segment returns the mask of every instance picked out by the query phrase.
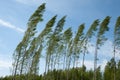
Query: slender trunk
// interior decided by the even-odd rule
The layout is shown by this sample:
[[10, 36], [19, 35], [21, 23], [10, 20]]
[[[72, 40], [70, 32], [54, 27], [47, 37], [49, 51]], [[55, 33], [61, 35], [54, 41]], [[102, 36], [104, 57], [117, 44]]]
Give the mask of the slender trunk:
[[[24, 62], [25, 62], [26, 52], [26, 46], [25, 49], [23, 56], [22, 62], [20, 66], [20, 76], [23, 74]], [[21, 80], [22, 78], [21, 76], [20, 79]]]
[[63, 70], [65, 70], [66, 58], [66, 54], [65, 52], [63, 63]]
[[70, 57], [68, 57], [67, 64], [67, 80], [69, 79], [69, 74], [70, 62]]
[[13, 80], [16, 80], [16, 78], [18, 66], [19, 61], [20, 57], [20, 53], [19, 52], [18, 58], [17, 58], [15, 66], [15, 70], [14, 71], [16, 72], [13, 72], [13, 77], [14, 75]]
[[67, 80], [69, 80], [69, 74], [71, 61], [71, 55], [68, 59], [68, 68], [67, 72], [68, 70], [67, 75]]
[[75, 54], [73, 60], [73, 68], [75, 68], [76, 56], [75, 55], [77, 54]]
[[50, 63], [51, 71], [53, 71], [54, 67], [54, 55], [51, 55]]
[[46, 76], [48, 69], [48, 54], [46, 57], [45, 69], [44, 80], [46, 80]]
[[97, 78], [96, 72], [97, 66], [97, 52], [98, 46], [98, 42], [97, 42], [95, 47], [95, 51], [94, 60], [94, 76], [93, 80], [96, 80]]
[[46, 57], [45, 69], [45, 73], [47, 73], [47, 69], [48, 61], [48, 54]]
[[65, 67], [65, 66], [67, 63], [66, 64], [67, 58], [67, 50], [66, 52], [67, 48], [68, 45], [66, 44], [64, 48], [65, 48], [65, 53], [62, 55], [64, 56], [63, 60], [64, 58], [63, 62], [64, 60], [63, 65], [63, 70], [67, 69]]
[[82, 67], [81, 78], [81, 80], [83, 80], [84, 76], [84, 66], [85, 54], [85, 49], [83, 53], [83, 58]]
[[60, 62], [57, 62], [58, 56], [57, 52], [55, 55], [54, 66], [53, 70], [54, 69], [56, 69], [56, 64]]
[[24, 63], [25, 59], [25, 55], [24, 55], [22, 60], [20, 72], [20, 75], [22, 75]]
[[69, 56], [66, 56], [66, 69], [65, 67], [66, 73], [66, 80], [68, 80], [68, 65], [69, 61], [68, 63], [69, 59]]
[[85, 51], [83, 54], [83, 58], [82, 67], [84, 67], [85, 55]]
[[18, 62], [19, 60], [17, 58], [17, 62], [15, 67], [15, 71], [14, 75], [13, 80], [16, 80], [17, 70], [18, 66]]
[[61, 71], [59, 71], [60, 62], [59, 57], [61, 56], [58, 56], [58, 61], [57, 66], [58, 64], [57, 68], [59, 68], [57, 70], [59, 74], [59, 75], [58, 77], [58, 73], [57, 76], [57, 80], [59, 80], [59, 77], [60, 75], [60, 80], [61, 80]]
[[[75, 69], [77, 66], [76, 60], [76, 56], [74, 56], [73, 59], [73, 73], [71, 73], [72, 75], [72, 80], [75, 80], [75, 76], [74, 75]], [[76, 67], [75, 65], [76, 63]]]
[[115, 49], [115, 45], [114, 48], [114, 57], [113, 55], [114, 59], [114, 80], [116, 80], [116, 68], [115, 57], [116, 50]]
[[[52, 66], [52, 55], [49, 56], [48, 65], [48, 71], [50, 71], [50, 67], [53, 67]], [[51, 68], [51, 69], [52, 69], [53, 68]]]

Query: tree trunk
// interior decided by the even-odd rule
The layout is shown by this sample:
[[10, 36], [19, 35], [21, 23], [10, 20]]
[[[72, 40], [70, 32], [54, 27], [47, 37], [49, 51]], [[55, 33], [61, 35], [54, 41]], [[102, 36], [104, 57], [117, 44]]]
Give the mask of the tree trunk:
[[85, 49], [83, 53], [83, 57], [82, 68], [81, 79], [82, 80], [83, 80], [84, 74], [84, 66], [85, 54]]
[[20, 57], [20, 52], [19, 54], [15, 64], [15, 69], [13, 69], [13, 80], [16, 80], [17, 71], [18, 67], [18, 65]]
[[98, 42], [97, 42], [95, 47], [95, 51], [94, 60], [94, 76], [93, 80], [96, 80], [97, 78], [96, 72], [97, 66], [97, 52], [98, 46]]
[[113, 55], [114, 61], [114, 80], [116, 80], [116, 68], [115, 57], [116, 50], [115, 49], [115, 45], [114, 48], [114, 57]]

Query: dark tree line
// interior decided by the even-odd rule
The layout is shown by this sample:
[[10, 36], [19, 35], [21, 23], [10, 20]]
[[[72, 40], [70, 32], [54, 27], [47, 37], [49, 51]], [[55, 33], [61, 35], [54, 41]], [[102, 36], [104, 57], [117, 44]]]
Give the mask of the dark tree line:
[[[119, 77], [120, 73], [120, 60], [116, 62], [116, 60], [115, 62], [113, 57], [110, 61], [108, 61], [105, 67], [104, 71], [99, 70], [101, 69], [100, 65], [98, 68], [97, 66], [96, 72], [96, 76], [97, 76], [96, 80], [114, 80], [114, 67], [115, 65], [116, 73], [115, 71], [116, 76], [116, 80], [120, 80], [120, 75]], [[84, 80], [92, 80], [94, 79], [93, 74], [94, 76], [94, 72], [91, 68], [91, 70], [87, 70], [85, 66], [83, 67], [75, 68], [71, 68], [69, 71], [68, 76], [69, 74], [68, 80], [81, 80], [81, 78]], [[53, 69], [52, 71], [48, 71], [48, 72], [41, 75], [34, 75], [33, 74], [34, 78], [33, 80], [45, 80], [46, 77], [46, 80], [66, 80], [67, 74], [66, 75], [67, 70], [59, 69], [60, 70]], [[1, 77], [0, 80], [12, 80], [14, 76], [4, 76], [6, 77]], [[24, 79], [26, 76], [28, 75], [16, 75], [16, 80], [19, 80], [19, 77], [23, 78], [23, 79], [24, 80], [30, 80], [28, 79]], [[84, 76], [82, 75], [80, 74], [84, 74]], [[116, 63], [116, 65], [113, 64]]]
[[[75, 34], [74, 32], [73, 32], [71, 27], [65, 30], [63, 30], [65, 22], [66, 22], [66, 16], [63, 16], [56, 24], [57, 15], [53, 16], [46, 24], [46, 25], [43, 30], [43, 31], [36, 35], [37, 31], [37, 24], [43, 21], [44, 21], [43, 16], [43, 14], [45, 10], [45, 3], [41, 4], [38, 8], [33, 14], [28, 21], [28, 27], [21, 42], [18, 44], [14, 52], [13, 56], [14, 62], [13, 60], [13, 65], [12, 76], [7, 77], [13, 80], [63, 80], [119, 80], [119, 76], [120, 74], [119, 68], [120, 62], [117, 63], [115, 59], [116, 58], [115, 54], [119, 51], [120, 37], [119, 38], [120, 32], [120, 18], [119, 16], [117, 20], [114, 29], [114, 38], [113, 45], [114, 43], [113, 54], [113, 58], [107, 64], [103, 73], [100, 71], [100, 67], [97, 66], [97, 61], [99, 58], [98, 53], [98, 49], [100, 49], [104, 43], [108, 38], [109, 37], [105, 36], [106, 32], [110, 30], [109, 29], [110, 17], [108, 16], [103, 19], [103, 21], [99, 21], [99, 19], [95, 20], [91, 25], [87, 32], [83, 31], [85, 30], [85, 24], [81, 24], [78, 28]], [[86, 54], [90, 52], [88, 50], [91, 45], [90, 42], [91, 44], [93, 37], [95, 41], [92, 45], [95, 45], [94, 58], [94, 70], [86, 70], [85, 64], [84, 63]], [[39, 64], [43, 64], [39, 62], [42, 55], [46, 56], [45, 57], [45, 70], [44, 74], [39, 76], [39, 72], [40, 68]], [[75, 65], [77, 60], [78, 62], [80, 58], [81, 53], [83, 56], [82, 67], [77, 66], [77, 68]], [[111, 75], [113, 79], [108, 79]], [[3, 80], [7, 80], [6, 76]]]

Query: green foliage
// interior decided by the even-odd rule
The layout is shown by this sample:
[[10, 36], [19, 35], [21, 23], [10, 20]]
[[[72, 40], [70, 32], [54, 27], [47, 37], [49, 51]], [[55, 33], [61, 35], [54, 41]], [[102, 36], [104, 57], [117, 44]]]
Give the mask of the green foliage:
[[95, 50], [94, 63], [94, 80], [97, 80], [97, 69], [96, 71], [97, 66], [97, 62], [98, 58], [97, 53], [98, 55], [98, 49], [102, 46], [100, 45], [104, 45], [103, 44], [107, 39], [105, 36], [105, 32], [109, 30], [108, 23], [109, 25], [110, 17], [108, 15], [102, 22], [100, 25], [99, 32], [98, 30], [97, 39], [96, 37], [97, 41], [96, 39]]
[[[97, 44], [101, 46], [107, 39], [107, 37], [106, 39], [104, 35], [105, 33], [105, 32], [109, 30], [109, 29], [108, 25], [110, 21], [110, 17], [108, 16], [107, 16], [100, 25], [100, 27], [97, 37]], [[98, 45], [98, 47], [99, 47], [99, 46]]]
[[72, 30], [73, 29], [69, 28], [65, 31], [64, 31], [63, 35], [63, 39], [67, 42], [69, 42], [70, 38], [71, 40], [72, 34]]
[[[115, 57], [108, 62], [102, 75], [100, 68], [99, 66], [97, 69], [97, 60], [98, 60], [97, 56], [98, 48], [100, 48], [104, 43], [107, 39], [105, 36], [105, 31], [106, 33], [109, 29], [108, 25], [110, 21], [110, 17], [108, 15], [99, 25], [99, 21], [98, 19], [94, 21], [84, 36], [84, 32], [85, 26], [86, 25], [82, 24], [78, 27], [77, 34], [76, 32], [74, 36], [71, 27], [67, 29], [63, 32], [63, 28], [66, 20], [66, 16], [63, 16], [57, 23], [55, 27], [54, 26], [54, 25], [56, 21], [57, 15], [54, 16], [47, 22], [45, 27], [38, 35], [36, 34], [37, 30], [37, 24], [42, 21], [43, 21], [43, 13], [45, 10], [45, 3], [41, 4], [43, 5], [40, 5], [30, 18], [28, 22], [28, 27], [21, 42], [17, 46], [13, 55], [14, 60], [13, 65], [13, 69], [12, 76], [7, 76], [3, 78], [0, 78], [0, 80], [27, 80], [81, 80], [112, 80], [116, 73], [116, 80], [120, 79], [119, 75], [120, 73], [120, 60], [117, 64], [115, 61]], [[94, 71], [92, 70], [87, 70], [85, 66], [84, 67], [84, 62], [85, 54], [88, 53], [89, 44], [93, 36], [97, 36], [95, 46], [95, 52], [94, 67]], [[116, 22], [114, 33], [114, 50], [119, 48], [120, 39], [119, 34], [120, 36], [120, 18], [119, 16]], [[45, 57], [46, 64], [45, 67], [45, 71], [44, 75], [39, 76], [39, 72], [40, 68], [39, 67], [40, 59], [42, 55], [46, 56]], [[82, 67], [75, 67], [76, 60], [80, 60], [80, 56], [82, 52], [83, 54], [83, 60]], [[43, 54], [42, 53], [43, 49], [44, 50]], [[60, 67], [64, 66], [63, 67], [63, 68]]]
[[50, 19], [46, 25], [46, 26], [43, 31], [39, 34], [38, 39], [38, 41], [43, 38], [44, 39], [43, 37], [47, 36], [48, 38], [49, 36], [48, 35], [52, 32], [52, 27], [54, 26], [55, 22], [57, 16], [54, 16], [54, 17]]
[[24, 63], [26, 55], [26, 51], [29, 46], [29, 45], [33, 39], [36, 32], [36, 28], [38, 23], [39, 22], [43, 20], [42, 15], [45, 9], [45, 4], [43, 4], [39, 7], [38, 8], [33, 14], [30, 18], [28, 23], [28, 27], [24, 35], [23, 39], [18, 45], [16, 49], [14, 54], [13, 55], [14, 60], [13, 65], [13, 75], [15, 76], [14, 79], [16, 80], [16, 74], [22, 74], [23, 72], [24, 64], [26, 63]]
[[113, 57], [107, 64], [105, 67], [104, 76], [104, 80], [114, 80], [114, 65], [115, 67], [116, 69], [116, 65], [113, 64], [116, 63]]
[[115, 41], [114, 42], [115, 47], [118, 48], [120, 47], [119, 45], [120, 41], [120, 35], [119, 37], [120, 33], [120, 17], [118, 17], [118, 18], [115, 25], [114, 34]]
[[[34, 74], [30, 76], [29, 75], [29, 79], [26, 79], [29, 80], [44, 80], [44, 77], [47, 77], [46, 80], [66, 80], [67, 74], [65, 73], [69, 70], [59, 70], [53, 69], [55, 70], [49, 71], [47, 74], [43, 75], [38, 76], [40, 75], [34, 75]], [[86, 70], [86, 68], [87, 67], [82, 68], [71, 68], [69, 71], [69, 75], [68, 80], [75, 80], [73, 79], [78, 80], [81, 78], [81, 72], [83, 68], [85, 71], [84, 70], [84, 75], [83, 80], [92, 80], [92, 77], [91, 76], [93, 75], [93, 71], [91, 70]], [[7, 76], [3, 78], [0, 78], [0, 80], [2, 79], [3, 80], [12, 80], [10, 79], [14, 76]], [[20, 77], [21, 77], [24, 79], [22, 80], [26, 80], [23, 78], [28, 75], [23, 75], [19, 76], [21, 75], [17, 75], [18, 78], [17, 79]], [[98, 77], [102, 77], [103, 76], [99, 76], [101, 75], [103, 74], [99, 71], [100, 67], [98, 70], [98, 72], [100, 75], [98, 75]], [[34, 79], [32, 79], [32, 76], [34, 76]], [[100, 80], [102, 79], [97, 79]], [[52, 75], [54, 76], [51, 76]]]
[[74, 44], [77, 45], [79, 41], [81, 41], [83, 37], [83, 31], [85, 27], [84, 24], [81, 24], [79, 27], [74, 39]]

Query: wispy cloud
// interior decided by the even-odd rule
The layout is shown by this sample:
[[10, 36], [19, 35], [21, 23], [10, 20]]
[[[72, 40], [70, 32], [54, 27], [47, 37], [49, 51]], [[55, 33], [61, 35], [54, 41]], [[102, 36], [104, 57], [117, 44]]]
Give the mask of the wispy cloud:
[[35, 6], [37, 5], [38, 6], [42, 3], [46, 3], [47, 5], [46, 4], [46, 9], [56, 14], [67, 15], [70, 17], [71, 15], [74, 19], [75, 16], [77, 19], [79, 14], [79, 18], [83, 17], [83, 15], [86, 15], [88, 19], [88, 15], [90, 18], [90, 16], [94, 17], [92, 16], [97, 16], [97, 17], [102, 15], [102, 13], [96, 9], [95, 4], [96, 4], [99, 2], [95, 0], [14, 0], [16, 1], [23, 4]]
[[[102, 58], [110, 57], [111, 59], [113, 56], [113, 42], [111, 40], [107, 40], [104, 44], [104, 45], [101, 46], [99, 50], [98, 48], [98, 56], [104, 56]], [[93, 42], [89, 43], [90, 45], [88, 49], [89, 53], [92, 55], [94, 55], [95, 49], [95, 44], [96, 43]], [[93, 46], [93, 44], [94, 44], [94, 45]], [[107, 55], [108, 54], [110, 55]]]
[[0, 24], [1, 26], [9, 28], [21, 33], [24, 33], [24, 30], [8, 22], [1, 19], [0, 20]]

